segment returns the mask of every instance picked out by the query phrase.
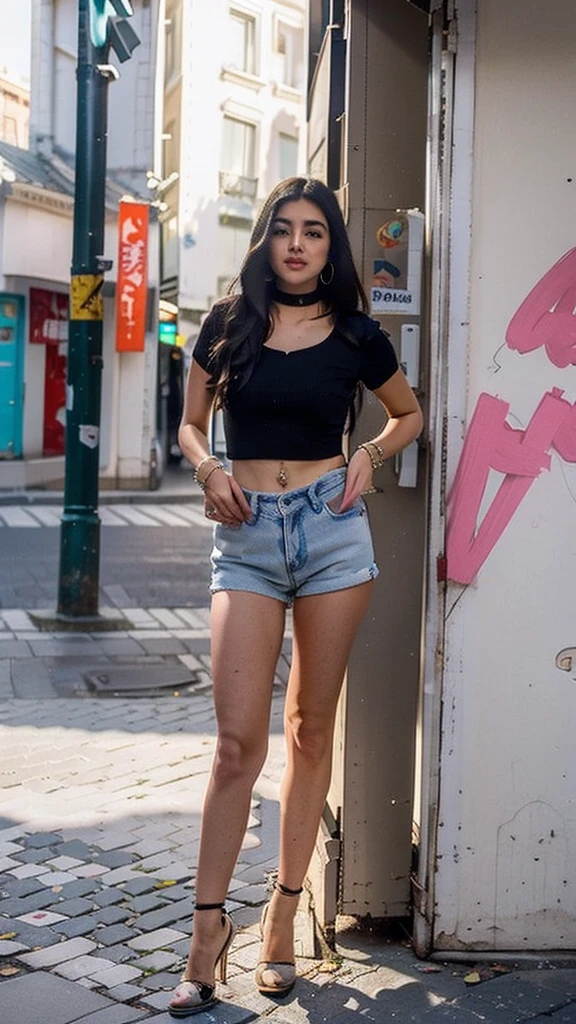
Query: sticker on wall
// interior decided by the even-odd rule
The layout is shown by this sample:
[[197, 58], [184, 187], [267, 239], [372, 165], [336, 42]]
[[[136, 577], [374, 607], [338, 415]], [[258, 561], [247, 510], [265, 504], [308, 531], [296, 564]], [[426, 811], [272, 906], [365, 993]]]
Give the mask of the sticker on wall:
[[98, 447], [99, 435], [99, 428], [94, 425], [79, 425], [79, 437], [80, 443], [91, 449]]
[[377, 230], [376, 239], [380, 247], [389, 251], [389, 256], [373, 259], [370, 291], [371, 313], [381, 313], [420, 315], [420, 303], [423, 243], [424, 239], [424, 216], [419, 210], [412, 210], [401, 213], [395, 211]]

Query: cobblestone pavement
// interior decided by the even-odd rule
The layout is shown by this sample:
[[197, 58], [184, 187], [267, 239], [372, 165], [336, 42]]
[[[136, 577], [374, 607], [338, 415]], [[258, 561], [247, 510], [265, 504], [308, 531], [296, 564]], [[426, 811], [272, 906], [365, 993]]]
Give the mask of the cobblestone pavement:
[[[0, 609], [0, 1024], [129, 1024], [138, 1020], [169, 1024], [166, 1003], [182, 969], [188, 946], [200, 810], [214, 744], [207, 608], [152, 602], [152, 583], [142, 583], [143, 604], [135, 606], [120, 572], [106, 584], [106, 602], [122, 609], [133, 628], [107, 633], [41, 633], [21, 606]], [[309, 895], [302, 896], [297, 920], [298, 984], [288, 998], [273, 1000], [258, 995], [252, 979], [259, 952], [258, 923], [277, 856], [278, 788], [284, 759], [281, 720], [290, 646], [290, 621], [275, 680], [269, 757], [255, 789], [251, 817], [227, 903], [239, 928], [230, 955], [228, 985], [219, 987], [220, 1003], [197, 1018], [200, 1024], [243, 1024], [260, 1019], [276, 1024], [385, 1024], [520, 1024], [576, 1024], [576, 971], [571, 960], [542, 961], [516, 966], [507, 958], [503, 968], [478, 975], [479, 984], [469, 984], [470, 964], [421, 963], [408, 944], [359, 931], [354, 922], [340, 921], [336, 953], [327, 960], [315, 957]], [[197, 546], [199, 559], [209, 539], [207, 531], [175, 530]], [[22, 530], [43, 546], [55, 530]], [[134, 538], [148, 533], [142, 530], [108, 530], [108, 536]], [[22, 534], [12, 529], [2, 531], [7, 552]], [[27, 571], [34, 572], [35, 548], [30, 542]], [[38, 607], [38, 589], [30, 591], [28, 607]], [[162, 560], [161, 544], [150, 555]]]

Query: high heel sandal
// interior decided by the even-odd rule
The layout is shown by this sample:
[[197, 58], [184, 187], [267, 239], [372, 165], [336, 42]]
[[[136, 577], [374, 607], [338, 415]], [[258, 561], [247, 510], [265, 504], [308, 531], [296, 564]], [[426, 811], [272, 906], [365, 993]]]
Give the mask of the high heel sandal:
[[[287, 995], [294, 986], [296, 979], [296, 971], [295, 960], [291, 961], [260, 961], [257, 967], [255, 977], [256, 985], [260, 993], [266, 995]], [[276, 881], [274, 888], [284, 896], [299, 897], [303, 890], [302, 887], [296, 890], [290, 889]], [[260, 928], [262, 939], [264, 934], [264, 929], [270, 903], [267, 903], [263, 911]]]
[[[173, 996], [186, 995], [186, 1001], [174, 1006], [171, 1001], [168, 1005], [168, 1013], [174, 1017], [186, 1017], [200, 1012], [212, 1006], [216, 1001], [216, 986], [188, 978], [185, 971]], [[221, 909], [221, 924], [223, 928], [227, 928], [227, 934], [223, 945], [215, 960], [214, 971], [219, 966], [219, 981], [226, 983], [228, 953], [235, 931], [233, 922], [224, 908], [224, 903], [208, 904], [195, 904], [194, 911], [214, 910]]]

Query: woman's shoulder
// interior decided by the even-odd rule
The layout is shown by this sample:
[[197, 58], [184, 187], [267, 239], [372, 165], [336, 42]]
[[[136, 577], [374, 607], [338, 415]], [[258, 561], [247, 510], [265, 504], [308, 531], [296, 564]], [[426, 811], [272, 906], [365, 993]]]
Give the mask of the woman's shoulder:
[[373, 339], [382, 334], [388, 337], [387, 333], [382, 328], [380, 323], [361, 310], [349, 311], [339, 314], [338, 321], [338, 325], [353, 334], [356, 339], [360, 342]]

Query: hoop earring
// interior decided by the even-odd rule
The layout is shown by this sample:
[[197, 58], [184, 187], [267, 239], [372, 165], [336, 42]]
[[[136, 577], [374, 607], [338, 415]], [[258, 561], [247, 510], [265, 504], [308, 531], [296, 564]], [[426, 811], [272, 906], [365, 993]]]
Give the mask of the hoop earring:
[[[328, 261], [319, 276], [319, 280], [326, 286], [331, 284], [334, 278], [335, 272], [334, 264], [330, 261]], [[329, 279], [325, 280], [323, 276], [324, 272], [329, 266], [331, 273]]]

